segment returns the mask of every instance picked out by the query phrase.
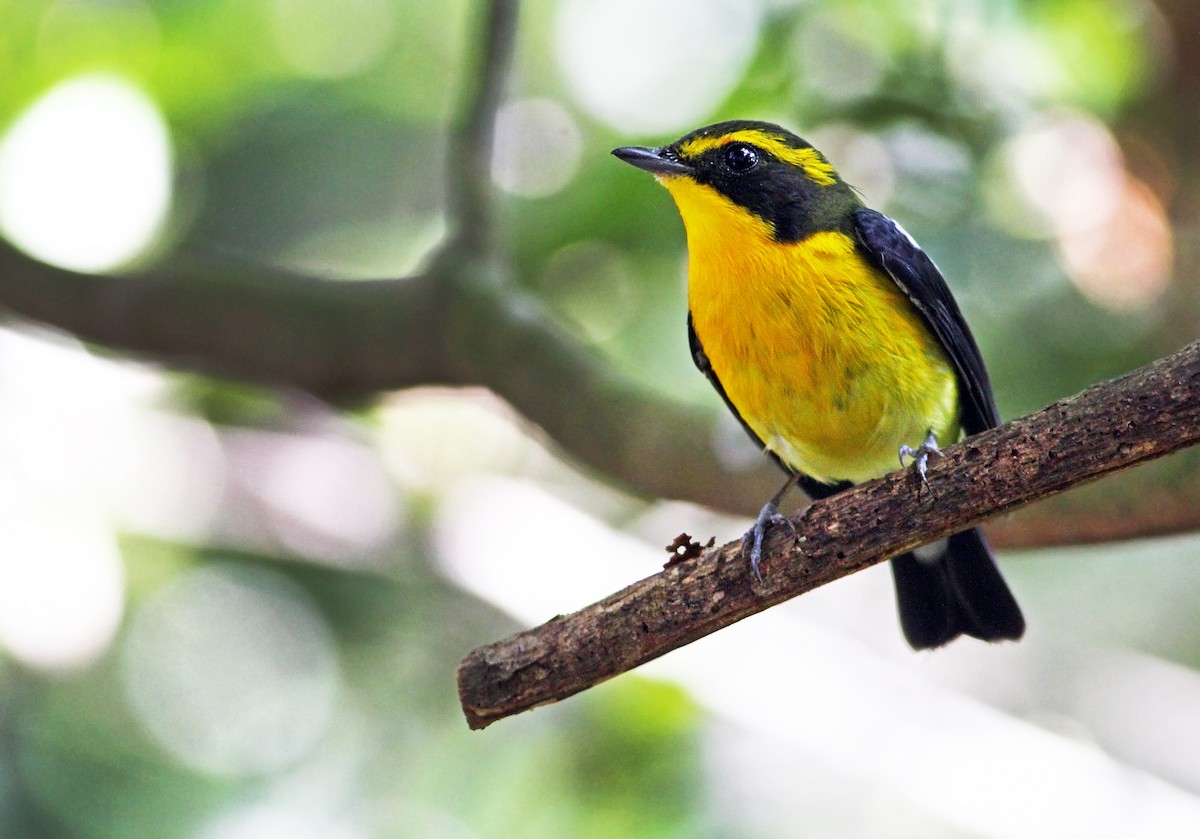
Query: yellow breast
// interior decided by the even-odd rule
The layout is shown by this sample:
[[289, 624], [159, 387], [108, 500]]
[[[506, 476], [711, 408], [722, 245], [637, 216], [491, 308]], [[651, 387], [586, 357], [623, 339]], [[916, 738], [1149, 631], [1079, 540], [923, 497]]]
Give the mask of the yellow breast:
[[898, 287], [864, 260], [850, 238], [838, 232], [820, 232], [794, 244], [774, 242], [769, 225], [717, 193], [686, 178], [663, 179], [679, 207], [687, 230], [689, 254], [689, 303], [695, 331], [730, 401], [765, 445], [791, 467], [821, 481], [865, 481], [898, 468], [901, 445], [918, 446], [931, 429], [943, 443], [958, 438], [958, 398], [955, 374], [942, 349]]

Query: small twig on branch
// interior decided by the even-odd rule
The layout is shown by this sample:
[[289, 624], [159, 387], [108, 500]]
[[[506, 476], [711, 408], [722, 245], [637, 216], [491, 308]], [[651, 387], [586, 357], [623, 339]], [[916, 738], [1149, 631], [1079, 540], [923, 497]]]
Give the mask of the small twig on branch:
[[918, 492], [911, 471], [897, 472], [811, 505], [792, 519], [797, 536], [777, 527], [768, 541], [763, 564], [764, 586], [755, 584], [734, 542], [666, 569], [580, 611], [471, 652], [457, 670], [460, 700], [469, 725], [476, 730], [507, 716], [572, 695], [767, 608], [839, 578], [1022, 505], [1079, 484], [1200, 442], [1200, 341], [1122, 378], [1094, 386], [1043, 410], [952, 446], [928, 471], [934, 493]]

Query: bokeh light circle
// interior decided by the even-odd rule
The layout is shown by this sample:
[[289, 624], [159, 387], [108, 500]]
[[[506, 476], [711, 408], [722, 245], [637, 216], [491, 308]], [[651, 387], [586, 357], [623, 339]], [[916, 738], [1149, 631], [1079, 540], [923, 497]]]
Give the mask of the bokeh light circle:
[[101, 271], [118, 267], [144, 252], [155, 240], [167, 217], [172, 192], [173, 154], [167, 127], [155, 104], [142, 92], [124, 79], [104, 76], [87, 76], [65, 81], [52, 89], [21, 114], [0, 142], [0, 231], [16, 245], [40, 260], [78, 271]]
[[757, 43], [762, 20], [760, 4], [728, 0], [616, 0], [599, 4], [588, 0], [567, 0], [560, 6], [555, 33], [557, 60], [580, 103], [598, 118], [623, 131], [654, 133], [691, 126], [712, 111], [737, 85]]
[[270, 570], [231, 565], [206, 567], [184, 573], [155, 594], [136, 612], [123, 650], [123, 683], [139, 720], [159, 744], [187, 766], [218, 774], [235, 775], [274, 772], [303, 757], [324, 733], [332, 715], [340, 682], [335, 646], [325, 622], [306, 593], [284, 575]]

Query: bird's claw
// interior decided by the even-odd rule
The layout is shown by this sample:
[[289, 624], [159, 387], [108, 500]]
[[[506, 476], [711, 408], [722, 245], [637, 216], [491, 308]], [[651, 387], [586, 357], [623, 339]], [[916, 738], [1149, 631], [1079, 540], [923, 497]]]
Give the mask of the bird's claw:
[[932, 491], [927, 478], [928, 461], [933, 456], [941, 457], [943, 454], [937, 444], [936, 436], [930, 431], [921, 445], [915, 449], [906, 445], [901, 446], [899, 452], [899, 460], [902, 468], [906, 466], [905, 459], [910, 457], [924, 487]]
[[762, 556], [762, 545], [768, 529], [773, 525], [786, 524], [795, 536], [797, 530], [791, 520], [779, 513], [777, 505], [773, 500], [763, 506], [753, 526], [742, 536], [741, 551], [743, 556], [748, 556], [752, 572], [758, 583], [762, 586], [763, 580], [760, 570], [760, 564]]

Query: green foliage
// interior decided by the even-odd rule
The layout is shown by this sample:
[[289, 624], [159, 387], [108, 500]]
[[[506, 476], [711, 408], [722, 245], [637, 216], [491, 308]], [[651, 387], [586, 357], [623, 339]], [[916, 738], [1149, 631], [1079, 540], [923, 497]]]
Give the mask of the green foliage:
[[[170, 517], [178, 526], [146, 525], [110, 498], [67, 498], [119, 535], [123, 617], [96, 657], [63, 668], [0, 657], [0, 835], [28, 837], [244, 837], [257, 825], [342, 837], [715, 837], [739, 814], [713, 813], [712, 787], [725, 781], [705, 750], [710, 717], [682, 687], [633, 676], [480, 734], [465, 731], [453, 692], [453, 668], [467, 649], [515, 629], [517, 621], [457, 583], [439, 542], [454, 525], [464, 487], [502, 474], [551, 486], [602, 519], [629, 518], [633, 503], [586, 483], [500, 419], [415, 412], [412, 449], [436, 465], [389, 450], [387, 407], [362, 409], [368, 422], [348, 422], [289, 394], [223, 381], [173, 375], [141, 411], [187, 418], [181, 470], [196, 489]], [[768, 2], [752, 54], [725, 96], [661, 135], [609, 123], [568, 83], [555, 42], [561, 5], [541, 0], [524, 8], [510, 97], [547, 99], [562, 111], [579, 144], [569, 175], [549, 194], [499, 196], [500, 231], [518, 282], [579, 337], [636, 379], [683, 401], [714, 399], [691, 365], [683, 335], [685, 254], [682, 228], [666, 194], [608, 156], [617, 144], [666, 141], [703, 122], [738, 116], [778, 119], [814, 139], [877, 207], [897, 216], [934, 255], [954, 286], [987, 356], [1004, 415], [1016, 415], [1134, 365], [1190, 334], [1193, 323], [1171, 311], [1187, 289], [1179, 276], [1127, 307], [1107, 301], [1063, 255], [1067, 239], [1017, 187], [1008, 144], [1044, 119], [1083, 114], [1108, 137], [1158, 137], [1154, 127], [1119, 120], [1164, 97], [1161, 22], [1138, 0]], [[196, 254], [348, 278], [399, 276], [416, 270], [444, 237], [446, 137], [463, 87], [481, 60], [474, 29], [482, 4], [295, 0], [67, 2], [0, 0], [0, 129], [57, 83], [83, 73], [117, 74], [150, 94], [171, 130], [176, 154], [174, 213], [159, 249], [164, 267], [185, 272]], [[329, 634], [329, 717], [306, 749], [257, 770], [206, 765], [189, 746], [157, 737], [130, 685], [131, 634], [174, 586], [209, 571], [236, 588], [232, 567], [255, 575], [243, 595], [262, 612], [232, 613], [197, 633], [304, 618]], [[1159, 617], [1144, 611], [1131, 632], [1157, 653], [1195, 667], [1200, 658], [1190, 636], [1153, 644]], [[1088, 582], [1046, 561], [1019, 572], [1036, 594]], [[321, 464], [331, 442], [354, 471], [340, 484], [315, 466], [299, 476], [280, 467], [310, 455]], [[247, 656], [303, 681], [304, 655], [281, 642]], [[573, 135], [536, 126], [515, 140], [526, 151], [567, 147]], [[1189, 584], [1167, 592], [1172, 621], [1186, 621]], [[104, 437], [89, 460], [64, 471], [112, 470]], [[375, 34], [378, 50], [354, 66], [345, 51]], [[494, 443], [510, 454], [465, 467], [460, 460]], [[1111, 612], [1137, 608], [1116, 583], [1103, 600]], [[337, 528], [358, 513], [376, 530], [346, 534]], [[1099, 576], [1124, 578], [1125, 562], [1115, 553]], [[577, 573], [568, 543], [557, 560], [565, 578]], [[1163, 597], [1163, 578], [1143, 579], [1147, 599]], [[449, 425], [462, 431], [458, 440], [430, 442]], [[631, 56], [618, 56], [608, 71], [617, 81]], [[159, 499], [151, 484], [139, 504], [151, 509]], [[1152, 195], [1165, 218], [1169, 189]], [[299, 483], [328, 494], [287, 493]], [[786, 835], [747, 825], [745, 835]], [[1166, 142], [1150, 159], [1172, 160]], [[208, 504], [211, 521], [191, 521]]]

